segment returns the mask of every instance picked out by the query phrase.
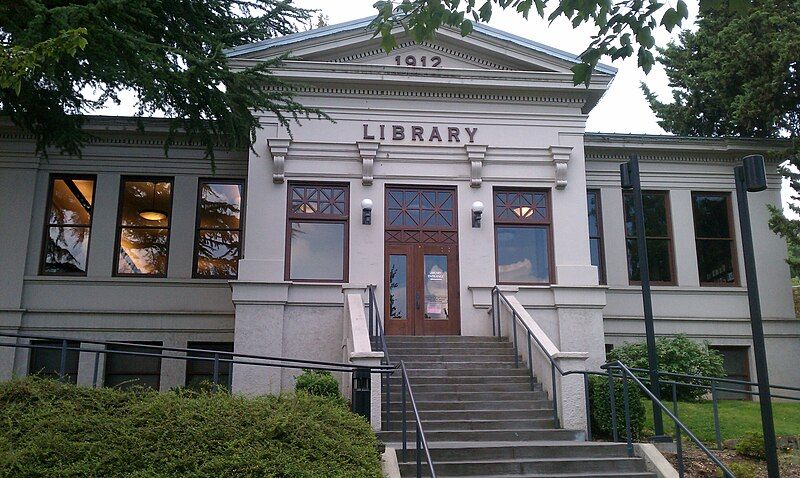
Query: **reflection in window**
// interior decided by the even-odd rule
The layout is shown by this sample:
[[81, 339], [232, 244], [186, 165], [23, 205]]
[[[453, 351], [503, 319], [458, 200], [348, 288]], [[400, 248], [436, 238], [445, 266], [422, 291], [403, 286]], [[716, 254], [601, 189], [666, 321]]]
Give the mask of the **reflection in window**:
[[550, 283], [552, 279], [550, 234], [551, 218], [549, 194], [545, 191], [525, 191], [497, 190], [494, 196], [494, 211], [496, 242], [497, 283]]
[[289, 196], [287, 216], [288, 242], [286, 278], [289, 280], [346, 281], [346, 249], [348, 226], [348, 202], [347, 187], [342, 185], [324, 185], [292, 184], [289, 188]]
[[[124, 389], [134, 386], [141, 386], [157, 390], [160, 384], [161, 356], [134, 355], [113, 353], [106, 353], [104, 385], [110, 387], [116, 387]], [[106, 348], [109, 352], [118, 351], [161, 355], [159, 349], [131, 345], [109, 344]], [[152, 345], [161, 346], [162, 342], [141, 342], [140, 345]]]
[[172, 180], [151, 180], [150, 179], [124, 179], [122, 185], [122, 194], [118, 236], [119, 251], [117, 269], [118, 275], [141, 275], [166, 276], [167, 270], [169, 233], [172, 199]]
[[41, 269], [43, 274], [67, 274], [86, 275], [86, 269], [93, 208], [93, 201], [95, 181], [93, 177], [63, 176], [52, 178], [50, 185], [50, 195], [48, 202], [47, 222], [45, 232], [44, 256]]
[[221, 182], [201, 181], [200, 185], [198, 209], [198, 229], [196, 237], [196, 257], [195, 276], [202, 277], [236, 278], [238, 270], [238, 263], [241, 253], [241, 238], [242, 228], [241, 216], [243, 183], [239, 182]]
[[390, 255], [389, 265], [390, 269], [389, 276], [389, 317], [393, 319], [405, 319], [407, 316], [407, 255]]
[[737, 283], [736, 270], [734, 265], [735, 247], [732, 232], [732, 218], [730, 212], [730, 195], [722, 193], [698, 193], [694, 192], [692, 198], [699, 276], [701, 285], [726, 284], [733, 284]]
[[587, 195], [588, 221], [589, 232], [590, 252], [591, 265], [598, 267], [598, 284], [605, 284], [605, 269], [602, 238], [602, 217], [600, 201], [600, 194], [599, 190], [588, 190]]
[[[651, 281], [659, 283], [673, 284], [671, 230], [668, 218], [668, 197], [667, 192], [661, 191], [642, 192], [646, 242], [648, 253], [648, 262]], [[640, 275], [633, 195], [627, 192], [623, 195], [624, 201], [625, 226], [629, 279], [632, 283], [641, 281]]]
[[[58, 340], [31, 340], [32, 347], [30, 354], [30, 362], [28, 374], [54, 379], [58, 379], [61, 368], [62, 346], [64, 341]], [[76, 350], [67, 350], [64, 365], [64, 373], [66, 381], [73, 384], [77, 383], [77, 378], [80, 352]], [[80, 342], [76, 341], [67, 341], [67, 347], [76, 349], [80, 347]]]

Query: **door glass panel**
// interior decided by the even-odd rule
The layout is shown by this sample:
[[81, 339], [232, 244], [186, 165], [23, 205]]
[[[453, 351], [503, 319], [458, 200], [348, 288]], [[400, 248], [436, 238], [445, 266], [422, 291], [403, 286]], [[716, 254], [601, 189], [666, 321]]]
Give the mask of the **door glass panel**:
[[392, 319], [403, 319], [407, 318], [407, 257], [404, 255], [390, 255], [389, 288], [389, 317]]
[[435, 320], [448, 320], [448, 288], [447, 265], [447, 255], [424, 255], [424, 262], [425, 318]]

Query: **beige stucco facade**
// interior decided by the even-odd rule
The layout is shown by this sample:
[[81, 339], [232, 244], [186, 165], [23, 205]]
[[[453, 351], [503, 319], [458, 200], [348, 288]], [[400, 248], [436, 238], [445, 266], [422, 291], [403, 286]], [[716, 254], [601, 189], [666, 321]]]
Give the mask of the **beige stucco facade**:
[[[653, 287], [657, 335], [683, 334], [718, 345], [751, 346], [745, 283], [722, 288], [699, 285], [691, 191], [733, 192], [733, 167], [740, 157], [772, 146], [751, 141], [592, 134], [585, 133], [586, 118], [613, 78], [613, 68], [599, 68], [588, 88], [573, 86], [569, 55], [483, 27], [467, 38], [444, 30], [429, 44], [404, 43], [388, 57], [362, 25], [356, 22], [277, 39], [230, 53], [235, 65], [242, 67], [288, 52], [294, 57], [274, 73], [301, 84], [296, 100], [324, 111], [331, 119], [299, 119], [288, 132], [273, 115], [264, 114], [251, 151], [218, 151], [214, 173], [200, 146], [177, 144], [164, 159], [160, 141], [163, 125], [155, 120], [140, 134], [128, 119], [96, 119], [90, 126], [99, 134], [79, 159], [62, 156], [36, 157], [31, 139], [9, 125], [0, 143], [0, 182], [4, 283], [0, 295], [0, 331], [132, 341], [156, 340], [180, 348], [193, 341], [233, 342], [238, 353], [343, 361], [343, 288], [377, 284], [379, 303], [385, 299], [386, 190], [390, 185], [455, 187], [458, 244], [459, 334], [491, 335], [490, 291], [497, 283], [493, 201], [496, 188], [548, 190], [551, 201], [552, 284], [506, 287], [561, 352], [586, 354], [585, 367], [595, 369], [605, 361], [605, 346], [644, 340], [640, 287], [629, 285], [618, 165], [632, 153], [641, 156], [644, 188], [668, 191], [676, 285]], [[346, 278], [338, 282], [295, 282], [286, 279], [287, 187], [293, 180], [344, 183], [350, 190]], [[129, 174], [175, 177], [167, 278], [112, 277], [120, 178]], [[800, 372], [789, 364], [800, 362], [800, 322], [794, 317], [784, 242], [768, 230], [766, 204], [780, 204], [777, 164], [770, 163], [769, 190], [751, 196], [750, 206], [773, 383], [800, 384]], [[86, 277], [51, 277], [38, 274], [49, 174], [77, 172], [97, 174], [96, 199]], [[246, 179], [243, 252], [237, 280], [191, 278], [198, 180], [209, 177]], [[600, 190], [607, 284], [600, 284], [589, 251], [586, 188]], [[234, 370], [233, 389], [254, 394], [291, 387], [293, 372], [241, 367]], [[0, 348], [0, 378], [27, 372], [27, 350]], [[184, 384], [183, 363], [162, 360], [161, 389]], [[478, 200], [486, 206], [480, 227], [472, 227], [471, 205]], [[361, 224], [361, 202], [372, 200], [372, 224]], [[734, 210], [737, 260], [743, 270], [737, 217]], [[406, 66], [410, 56], [418, 66]]]

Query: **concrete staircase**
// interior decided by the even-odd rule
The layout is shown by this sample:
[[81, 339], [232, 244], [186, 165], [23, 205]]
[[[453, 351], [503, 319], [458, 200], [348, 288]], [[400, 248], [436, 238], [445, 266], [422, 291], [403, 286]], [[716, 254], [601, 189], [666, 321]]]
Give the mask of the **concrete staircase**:
[[[572, 478], [587, 477], [655, 478], [655, 474], [647, 472], [643, 461], [638, 458], [628, 458], [624, 444], [592, 442], [585, 442], [585, 432], [555, 428], [552, 405], [538, 382], [532, 391], [529, 372], [521, 362], [520, 368], [515, 368], [513, 345], [498, 338], [456, 336], [424, 337], [386, 336], [391, 362], [405, 361], [438, 477]], [[409, 454], [404, 462], [401, 455], [401, 417], [400, 406], [401, 378], [398, 374], [390, 379], [392, 402], [390, 431], [379, 432], [379, 438], [397, 450], [402, 477], [416, 477], [414, 419], [409, 403], [407, 412]], [[383, 400], [384, 419], [386, 412], [386, 396], [384, 391]], [[423, 476], [429, 476], [427, 469], [423, 463]]]

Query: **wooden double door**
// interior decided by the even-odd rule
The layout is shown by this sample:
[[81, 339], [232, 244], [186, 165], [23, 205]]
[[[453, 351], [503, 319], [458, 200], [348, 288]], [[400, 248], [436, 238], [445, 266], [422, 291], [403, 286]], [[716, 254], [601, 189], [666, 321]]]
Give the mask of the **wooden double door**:
[[386, 189], [385, 262], [385, 323], [386, 333], [390, 335], [456, 335], [460, 333], [460, 314], [458, 256], [458, 235], [456, 219], [456, 192], [454, 188], [390, 187]]

